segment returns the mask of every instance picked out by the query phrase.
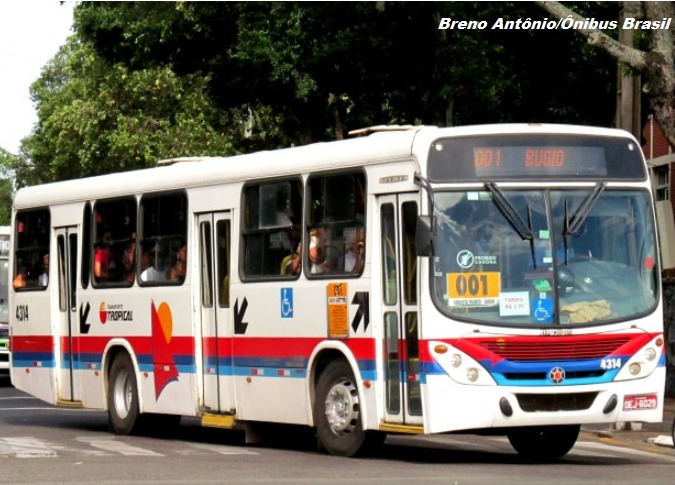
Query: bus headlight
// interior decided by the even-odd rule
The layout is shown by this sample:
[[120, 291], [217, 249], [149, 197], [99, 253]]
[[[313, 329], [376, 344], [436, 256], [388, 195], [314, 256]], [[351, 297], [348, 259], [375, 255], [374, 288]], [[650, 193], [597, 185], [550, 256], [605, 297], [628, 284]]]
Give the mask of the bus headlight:
[[663, 340], [662, 336], [657, 336], [649, 342], [641, 349], [633, 354], [627, 362], [623, 363], [618, 373], [614, 378], [614, 381], [622, 381], [645, 377], [653, 373], [662, 364], [663, 354]]
[[431, 357], [438, 367], [449, 377], [454, 381], [460, 384], [468, 385], [491, 386], [496, 385], [496, 381], [482, 365], [468, 354], [458, 349], [447, 343], [430, 341], [428, 344], [428, 350]]

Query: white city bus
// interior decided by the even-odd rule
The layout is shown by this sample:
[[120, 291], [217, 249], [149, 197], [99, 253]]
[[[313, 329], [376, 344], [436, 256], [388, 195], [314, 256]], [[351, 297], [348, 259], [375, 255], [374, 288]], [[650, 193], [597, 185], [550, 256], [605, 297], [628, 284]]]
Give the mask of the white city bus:
[[[420, 434], [478, 430], [506, 434], [516, 451], [532, 459], [556, 459], [572, 449], [582, 424], [662, 421], [665, 369], [659, 259], [651, 189], [639, 143], [624, 131], [576, 126], [525, 124], [460, 127], [384, 127], [353, 139], [225, 158], [195, 158], [166, 161], [156, 168], [30, 187], [17, 191], [13, 211], [12, 276], [20, 274], [26, 284], [11, 292], [11, 375], [14, 386], [52, 404], [107, 410], [112, 433], [133, 433], [149, 422], [177, 423], [181, 416], [198, 416], [204, 425], [244, 429], [252, 440], [257, 424], [275, 422], [315, 427], [320, 445], [332, 454], [351, 456], [379, 444], [387, 433]], [[52, 263], [45, 273], [45, 254]]]
[[9, 226], [0, 226], [0, 373], [5, 375], [9, 373], [9, 296], [9, 264], [10, 242], [10, 235], [11, 231]]

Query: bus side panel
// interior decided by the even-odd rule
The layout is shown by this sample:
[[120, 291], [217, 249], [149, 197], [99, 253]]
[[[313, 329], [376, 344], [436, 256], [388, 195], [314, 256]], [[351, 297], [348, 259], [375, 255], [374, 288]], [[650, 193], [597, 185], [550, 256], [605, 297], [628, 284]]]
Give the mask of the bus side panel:
[[197, 384], [195, 379], [194, 338], [192, 331], [190, 308], [190, 282], [186, 281], [183, 285], [174, 287], [156, 287], [136, 288], [131, 292], [124, 292], [117, 289], [88, 291], [82, 304], [96, 310], [89, 313], [87, 333], [79, 336], [83, 398], [85, 407], [105, 408], [106, 385], [110, 384], [104, 376], [113, 359], [103, 360], [121, 350], [127, 352], [136, 366], [141, 412], [168, 414], [195, 415], [197, 408]]
[[13, 294], [10, 316], [11, 380], [15, 387], [48, 403], [55, 404], [57, 397], [55, 388], [56, 372], [60, 365], [60, 354], [57, 350], [58, 337], [52, 336], [53, 332], [51, 327], [49, 291], [31, 290], [22, 292], [11, 290]]
[[[237, 418], [243, 420], [266, 421], [307, 425], [312, 424], [311, 388], [309, 363], [319, 347], [332, 348], [334, 355], [340, 354], [354, 366], [358, 386], [363, 390], [362, 381], [376, 378], [375, 364], [376, 344], [372, 338], [373, 324], [366, 328], [366, 316], [354, 297], [360, 289], [366, 291], [369, 279], [326, 279], [308, 282], [301, 277], [299, 281], [277, 284], [246, 284], [233, 288], [234, 306], [240, 313], [238, 318], [247, 323], [245, 333], [236, 335], [233, 340], [234, 370], [237, 404]], [[335, 283], [347, 284], [347, 304], [348, 338], [327, 339], [328, 331], [328, 286]], [[375, 393], [371, 391], [362, 397], [364, 413], [373, 417], [377, 416]], [[282, 317], [282, 297], [292, 294], [292, 316]], [[241, 305], [245, 298], [247, 304], [244, 315]], [[355, 331], [352, 325], [355, 321], [359, 324]]]
[[[323, 298], [323, 290], [316, 286], [311, 289], [306, 281], [300, 282], [276, 283], [245, 284], [233, 289], [233, 305], [236, 320], [242, 320], [247, 323], [246, 327], [235, 328], [233, 343], [235, 393], [238, 419], [287, 423], [308, 424], [307, 419], [311, 414], [306, 393], [307, 363], [316, 343], [325, 337], [325, 305], [317, 304], [318, 298]], [[292, 318], [281, 318], [281, 295], [284, 290], [291, 291], [293, 303]], [[236, 314], [238, 308], [240, 315]]]
[[107, 408], [106, 397], [105, 382], [104, 373], [93, 369], [81, 369], [80, 375], [82, 391], [83, 407], [90, 409], [99, 409], [103, 410]]

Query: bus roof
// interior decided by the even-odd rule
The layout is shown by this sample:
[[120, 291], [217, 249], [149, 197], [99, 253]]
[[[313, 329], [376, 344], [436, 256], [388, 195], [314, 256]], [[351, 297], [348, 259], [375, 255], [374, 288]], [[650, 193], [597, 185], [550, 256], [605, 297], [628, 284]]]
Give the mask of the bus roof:
[[439, 137], [467, 136], [485, 134], [548, 133], [573, 133], [620, 137], [632, 137], [629, 133], [621, 130], [568, 125], [522, 124], [494, 124], [445, 128], [413, 126], [373, 127], [356, 131], [371, 134], [351, 139], [317, 143], [301, 146], [227, 157], [185, 157], [166, 160], [156, 167], [51, 183], [23, 188], [18, 191], [14, 200], [14, 208], [19, 209], [85, 200], [107, 198], [137, 193], [145, 193], [270, 177], [286, 176], [292, 174], [371, 165], [414, 157], [420, 160], [428, 150], [429, 144]]

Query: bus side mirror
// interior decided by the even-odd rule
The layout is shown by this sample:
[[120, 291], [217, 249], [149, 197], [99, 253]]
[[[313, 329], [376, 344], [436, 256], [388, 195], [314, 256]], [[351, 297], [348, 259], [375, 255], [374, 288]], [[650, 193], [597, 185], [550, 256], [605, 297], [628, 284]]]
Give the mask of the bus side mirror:
[[419, 215], [417, 219], [416, 224], [415, 241], [417, 256], [425, 257], [432, 256], [433, 238], [432, 223], [433, 221], [432, 216]]

